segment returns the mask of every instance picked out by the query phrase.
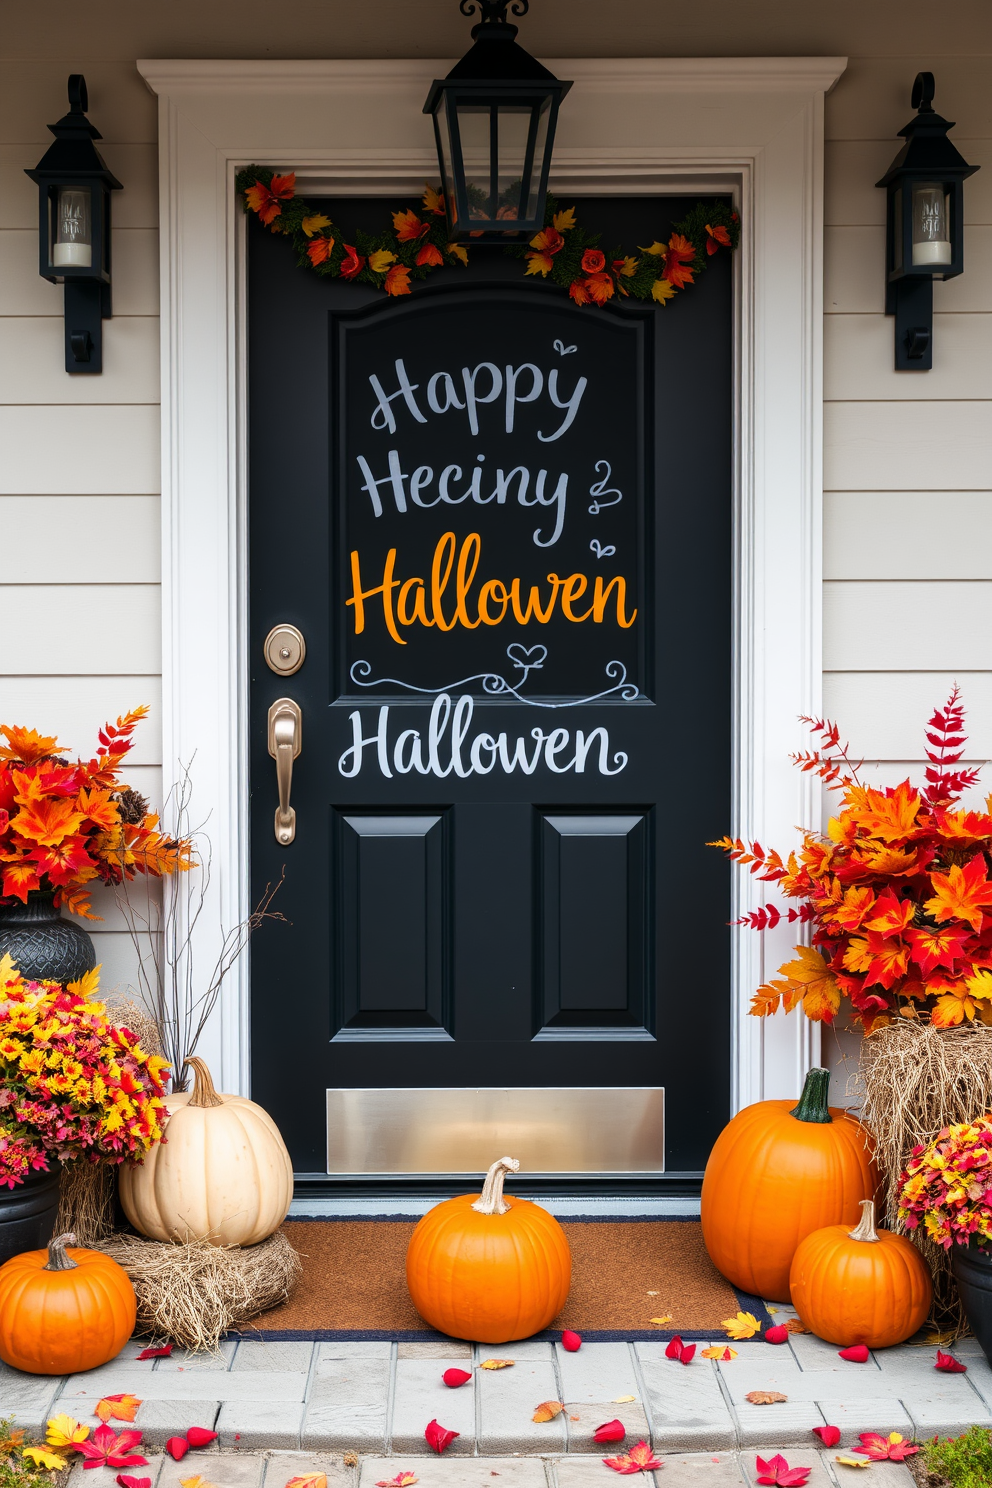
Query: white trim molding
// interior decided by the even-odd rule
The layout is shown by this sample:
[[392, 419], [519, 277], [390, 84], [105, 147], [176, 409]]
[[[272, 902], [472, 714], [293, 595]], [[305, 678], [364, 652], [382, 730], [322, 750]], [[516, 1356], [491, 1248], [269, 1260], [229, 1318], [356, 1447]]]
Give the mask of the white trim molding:
[[[159, 100], [161, 201], [164, 759], [167, 771], [191, 760], [196, 809], [209, 815], [214, 868], [209, 902], [194, 935], [199, 976], [213, 966], [221, 928], [245, 916], [248, 906], [248, 841], [243, 226], [232, 192], [235, 171], [251, 161], [295, 168], [311, 192], [322, 183], [342, 193], [409, 191], [436, 174], [429, 122], [420, 112], [429, 84], [452, 66], [446, 60], [215, 61], [143, 60], [137, 68]], [[560, 115], [552, 186], [579, 191], [734, 190], [742, 213], [742, 244], [737, 258], [735, 832], [785, 848], [799, 825], [818, 825], [818, 793], [788, 763], [805, 738], [797, 717], [820, 712], [822, 196], [823, 99], [847, 66], [845, 58], [544, 59], [575, 84]], [[819, 1054], [814, 1027], [795, 1015], [760, 1021], [746, 1016], [751, 992], [792, 947], [783, 927], [760, 936], [746, 931], [734, 936], [734, 1104], [796, 1093], [802, 1073]], [[248, 1092], [249, 1082], [248, 973], [242, 963], [227, 981], [205, 1048], [226, 1090]], [[761, 885], [740, 874], [737, 913], [761, 903]]]

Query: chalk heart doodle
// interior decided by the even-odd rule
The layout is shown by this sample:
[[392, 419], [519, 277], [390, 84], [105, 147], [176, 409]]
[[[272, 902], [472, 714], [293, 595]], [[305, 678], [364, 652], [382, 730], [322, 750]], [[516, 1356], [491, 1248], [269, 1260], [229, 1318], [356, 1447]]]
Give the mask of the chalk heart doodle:
[[589, 545], [591, 550], [599, 560], [600, 558], [612, 556], [616, 553], [616, 549], [614, 545], [602, 545], [598, 539], [592, 539]]
[[548, 654], [547, 647], [539, 644], [528, 648], [519, 643], [512, 643], [506, 649], [506, 655], [513, 662], [514, 666], [522, 669], [522, 675], [518, 682], [520, 686], [524, 684], [531, 670], [541, 669]]
[[576, 345], [566, 346], [560, 338], [554, 341], [553, 345], [555, 350], [562, 356], [574, 353], [578, 350]]

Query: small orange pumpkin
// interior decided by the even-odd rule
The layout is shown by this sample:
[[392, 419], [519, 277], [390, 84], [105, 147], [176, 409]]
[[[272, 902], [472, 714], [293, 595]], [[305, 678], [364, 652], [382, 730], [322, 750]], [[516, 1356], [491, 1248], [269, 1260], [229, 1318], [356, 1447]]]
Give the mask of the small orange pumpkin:
[[90, 1370], [115, 1358], [131, 1335], [136, 1319], [136, 1300], [132, 1285], [121, 1265], [102, 1253], [91, 1249], [65, 1249], [76, 1239], [72, 1233], [53, 1238], [47, 1249], [23, 1252], [0, 1266], [0, 1360], [12, 1367], [32, 1374], [61, 1375]]
[[741, 1109], [719, 1135], [707, 1162], [701, 1194], [701, 1222], [705, 1245], [716, 1267], [736, 1288], [769, 1300], [789, 1302], [789, 1269], [799, 1242], [813, 1231], [835, 1223], [857, 1224], [859, 1202], [874, 1195], [878, 1180], [865, 1127], [841, 1109], [827, 1107], [828, 1070], [814, 1068], [808, 1073], [800, 1101], [768, 1100]]
[[450, 1336], [492, 1344], [526, 1338], [548, 1326], [567, 1300], [571, 1274], [571, 1253], [561, 1225], [544, 1209], [527, 1199], [503, 1199], [504, 1175], [519, 1170], [519, 1160], [503, 1157], [490, 1167], [480, 1196], [461, 1195], [437, 1205], [419, 1221], [410, 1240], [406, 1264], [409, 1293], [419, 1313], [435, 1329]]
[[900, 1343], [916, 1332], [928, 1315], [932, 1296], [931, 1276], [921, 1255], [907, 1237], [875, 1228], [875, 1209], [872, 1200], [863, 1200], [861, 1222], [850, 1233], [844, 1225], [831, 1225], [806, 1236], [797, 1249], [790, 1272], [792, 1301], [804, 1325], [825, 1341], [838, 1344], [865, 1344], [870, 1348], [884, 1348]]

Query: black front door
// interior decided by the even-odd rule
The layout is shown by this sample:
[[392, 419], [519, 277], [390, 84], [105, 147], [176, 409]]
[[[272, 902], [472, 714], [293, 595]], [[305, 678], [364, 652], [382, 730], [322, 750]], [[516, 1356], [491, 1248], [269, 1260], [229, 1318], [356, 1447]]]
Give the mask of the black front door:
[[[706, 844], [731, 821], [731, 283], [729, 255], [716, 257], [698, 283], [664, 308], [632, 302], [580, 308], [497, 251], [476, 249], [469, 269], [443, 271], [400, 300], [299, 269], [286, 242], [252, 226], [249, 240], [251, 786], [253, 894], [286, 871], [278, 903], [289, 923], [265, 925], [251, 945], [253, 1094], [279, 1122], [301, 1175], [326, 1172], [325, 1092], [340, 1088], [665, 1087], [667, 1182], [699, 1171], [729, 1108], [729, 870]], [[580, 213], [612, 242], [664, 240], [690, 201], [644, 198], [584, 198]], [[283, 846], [275, 835], [276, 768], [269, 751], [268, 712], [281, 697], [299, 705], [303, 733], [291, 780], [296, 840]], [[284, 677], [265, 664], [265, 637], [279, 624], [297, 627], [307, 647], [303, 666]], [[332, 220], [378, 227], [397, 202], [334, 201]]]

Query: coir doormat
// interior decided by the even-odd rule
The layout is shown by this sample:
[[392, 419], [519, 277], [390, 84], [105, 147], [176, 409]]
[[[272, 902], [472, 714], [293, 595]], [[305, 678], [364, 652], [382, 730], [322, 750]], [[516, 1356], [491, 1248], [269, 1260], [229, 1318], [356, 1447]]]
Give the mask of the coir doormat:
[[[722, 1321], [740, 1310], [753, 1312], [764, 1328], [773, 1324], [759, 1299], [735, 1290], [717, 1271], [706, 1253], [698, 1220], [601, 1219], [562, 1220], [574, 1260], [569, 1301], [544, 1337], [551, 1337], [568, 1327], [590, 1339], [632, 1341], [654, 1338], [717, 1339], [723, 1336]], [[435, 1340], [441, 1337], [420, 1318], [410, 1300], [405, 1281], [405, 1255], [415, 1221], [398, 1216], [363, 1220], [341, 1219], [287, 1221], [282, 1229], [303, 1260], [303, 1277], [292, 1299], [260, 1316], [253, 1328], [239, 1336], [264, 1340]], [[655, 1318], [670, 1317], [670, 1324], [651, 1324]]]

